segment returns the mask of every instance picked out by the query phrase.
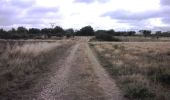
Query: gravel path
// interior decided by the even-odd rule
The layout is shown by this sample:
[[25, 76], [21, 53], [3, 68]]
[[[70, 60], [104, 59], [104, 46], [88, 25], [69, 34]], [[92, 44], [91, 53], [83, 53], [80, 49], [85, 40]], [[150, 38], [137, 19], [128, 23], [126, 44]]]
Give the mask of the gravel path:
[[81, 41], [77, 42], [71, 49], [69, 55], [62, 60], [64, 61], [57, 62], [55, 66], [59, 66], [60, 67], [56, 69], [55, 74], [52, 75], [47, 85], [43, 87], [42, 91], [39, 93], [36, 100], [124, 100], [124, 99], [119, 90], [116, 86], [114, 82], [109, 76], [99, 63], [93, 54], [89, 47], [87, 43], [87, 39], [85, 39], [81, 38]]

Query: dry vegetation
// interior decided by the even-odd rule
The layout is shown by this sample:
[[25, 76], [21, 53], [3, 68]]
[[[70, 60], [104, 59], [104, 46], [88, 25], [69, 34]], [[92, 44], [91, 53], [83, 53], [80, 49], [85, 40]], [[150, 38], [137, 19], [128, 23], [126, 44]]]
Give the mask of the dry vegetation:
[[157, 41], [161, 42], [165, 42], [170, 41], [170, 38], [168, 37], [158, 37], [160, 38], [155, 37], [151, 37], [137, 36], [115, 36], [115, 38], [117, 38], [124, 42], [157, 42]]
[[34, 85], [40, 76], [42, 76], [43, 73], [49, 71], [50, 69], [48, 66], [48, 65], [56, 60], [55, 58], [57, 54], [58, 55], [62, 54], [61, 51], [63, 51], [62, 49], [70, 46], [68, 46], [62, 47], [64, 46], [62, 43], [62, 45], [58, 42], [51, 41], [45, 42], [47, 41], [42, 42], [36, 41], [1, 41], [0, 44], [0, 91], [0, 96], [1, 100], [9, 100], [9, 98], [16, 97], [25, 90], [27, 90]]
[[125, 43], [121, 42], [123, 43], [91, 43], [90, 45], [97, 55], [102, 64], [108, 71], [113, 77], [113, 78], [117, 80], [117, 83], [124, 92], [124, 94], [127, 98], [135, 100], [169, 100], [170, 96], [170, 84], [170, 61], [170, 43], [168, 42], [133, 42]]

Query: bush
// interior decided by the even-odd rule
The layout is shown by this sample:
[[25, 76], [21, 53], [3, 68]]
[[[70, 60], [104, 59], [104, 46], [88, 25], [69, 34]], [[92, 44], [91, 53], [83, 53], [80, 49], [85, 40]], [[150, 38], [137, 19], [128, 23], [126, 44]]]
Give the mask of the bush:
[[107, 33], [103, 33], [99, 32], [100, 33], [96, 33], [95, 36], [97, 40], [102, 41], [120, 41], [120, 40]]
[[150, 67], [150, 69], [149, 69], [147, 74], [151, 79], [152, 80], [160, 82], [164, 84], [170, 84], [170, 69], [169, 71], [168, 67], [164, 67], [160, 66], [162, 67]]
[[152, 93], [150, 89], [146, 86], [145, 85], [145, 84], [137, 82], [133, 82], [129, 84], [128, 83], [125, 89], [126, 92], [124, 93], [126, 93], [125, 96], [126, 97], [128, 97], [130, 99], [140, 99], [153, 98], [154, 97], [154, 93]]

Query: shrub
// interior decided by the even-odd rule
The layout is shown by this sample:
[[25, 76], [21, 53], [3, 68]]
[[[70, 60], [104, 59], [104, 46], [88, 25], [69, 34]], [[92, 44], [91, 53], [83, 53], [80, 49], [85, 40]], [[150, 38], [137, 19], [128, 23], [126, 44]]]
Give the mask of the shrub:
[[147, 74], [151, 79], [152, 80], [160, 82], [166, 84], [170, 84], [170, 70], [166, 67], [150, 67], [147, 73]]
[[102, 41], [120, 41], [120, 40], [107, 33], [98, 32], [100, 33], [96, 33], [95, 36], [97, 40]]
[[140, 82], [134, 82], [130, 83], [125, 85], [127, 85], [125, 89], [125, 94], [126, 92], [125, 96], [131, 99], [138, 99], [153, 98], [154, 97], [154, 93], [152, 93], [152, 92], [144, 83]]

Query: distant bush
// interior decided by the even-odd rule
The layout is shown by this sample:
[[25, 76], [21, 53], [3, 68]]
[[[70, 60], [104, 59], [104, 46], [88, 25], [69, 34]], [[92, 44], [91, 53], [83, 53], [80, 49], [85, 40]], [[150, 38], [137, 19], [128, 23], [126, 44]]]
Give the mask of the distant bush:
[[95, 38], [100, 41], [120, 41], [120, 39], [116, 38], [111, 35], [107, 33], [104, 33], [100, 32], [95, 34]]

